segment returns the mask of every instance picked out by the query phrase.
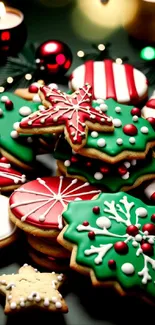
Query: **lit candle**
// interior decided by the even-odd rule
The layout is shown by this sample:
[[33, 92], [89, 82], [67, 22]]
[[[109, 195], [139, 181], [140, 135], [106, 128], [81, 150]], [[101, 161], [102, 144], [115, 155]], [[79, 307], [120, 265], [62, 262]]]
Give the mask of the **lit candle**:
[[9, 7], [5, 7], [3, 3], [4, 2], [0, 2], [0, 30], [9, 29], [15, 27], [21, 23], [23, 19], [23, 14], [21, 12], [17, 12], [17, 10]]

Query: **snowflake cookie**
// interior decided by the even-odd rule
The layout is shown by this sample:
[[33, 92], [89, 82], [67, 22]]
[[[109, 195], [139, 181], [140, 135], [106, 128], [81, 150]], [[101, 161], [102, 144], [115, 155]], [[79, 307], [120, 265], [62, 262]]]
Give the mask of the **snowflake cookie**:
[[105, 132], [108, 131], [113, 131], [113, 126], [111, 118], [107, 116], [103, 109], [100, 106], [100, 109], [95, 109], [92, 105], [92, 90], [91, 85], [87, 84], [81, 88], [74, 93], [69, 95], [56, 89], [51, 89], [50, 87], [44, 86], [40, 88], [40, 95], [42, 99], [44, 104], [48, 105], [48, 108], [37, 112], [32, 114], [28, 117], [22, 120], [16, 130], [20, 133], [24, 133], [28, 134], [30, 132], [34, 134], [59, 133], [64, 132], [67, 140], [70, 144], [73, 149], [77, 150], [85, 145], [87, 137], [88, 129]]
[[153, 206], [148, 206], [140, 200], [123, 192], [119, 192], [114, 194], [101, 193], [96, 200], [70, 203], [67, 210], [62, 214], [67, 225], [58, 236], [58, 241], [65, 247], [72, 250], [71, 267], [82, 273], [90, 274], [93, 285], [104, 285], [108, 280], [113, 284], [117, 282], [117, 287], [122, 293], [128, 289], [137, 290], [138, 287], [150, 296], [155, 297], [155, 210]]

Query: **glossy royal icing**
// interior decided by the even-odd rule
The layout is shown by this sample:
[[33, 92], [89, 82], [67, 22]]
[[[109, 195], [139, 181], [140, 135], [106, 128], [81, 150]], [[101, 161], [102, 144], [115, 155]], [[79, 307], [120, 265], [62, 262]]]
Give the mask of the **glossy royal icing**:
[[0, 195], [0, 204], [1, 208], [0, 219], [0, 241], [2, 241], [7, 238], [11, 236], [15, 231], [16, 230], [16, 226], [11, 222], [9, 218], [8, 207], [9, 201], [8, 197], [6, 197], [2, 195]]
[[10, 163], [5, 157], [1, 157], [0, 160], [0, 189], [3, 190], [3, 188], [7, 187], [8, 188], [13, 185], [14, 186], [16, 186], [26, 182], [26, 176], [13, 168], [12, 167]]

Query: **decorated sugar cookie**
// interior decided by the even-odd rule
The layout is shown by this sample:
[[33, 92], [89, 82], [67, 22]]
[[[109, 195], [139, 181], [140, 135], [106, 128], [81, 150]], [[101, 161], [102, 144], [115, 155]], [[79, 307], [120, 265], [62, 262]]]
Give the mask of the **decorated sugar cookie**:
[[130, 64], [118, 64], [112, 60], [108, 59], [109, 60], [97, 61], [90, 60], [79, 66], [71, 73], [69, 85], [70, 87], [74, 91], [83, 86], [87, 82], [92, 86], [93, 92], [93, 99], [99, 99], [97, 98], [106, 99], [111, 98], [115, 99], [118, 103], [124, 103], [137, 104], [146, 98], [147, 98], [148, 88], [148, 83], [147, 79], [143, 73], [136, 69]]
[[151, 181], [149, 185], [147, 185], [144, 189], [144, 193], [149, 200], [153, 203], [155, 203], [155, 180]]
[[1, 157], [0, 160], [0, 191], [3, 192], [9, 191], [18, 187], [22, 184], [26, 182], [26, 176], [20, 172], [14, 169], [11, 165], [9, 161], [5, 157]]
[[[22, 133], [44, 134], [49, 133], [64, 133], [67, 140], [70, 144], [73, 149], [78, 150], [83, 147], [86, 142], [87, 137], [88, 129], [105, 132], [108, 131], [113, 131], [113, 125], [110, 117], [105, 114], [101, 107], [97, 111], [92, 105], [92, 90], [91, 85], [87, 84], [73, 94], [69, 95], [56, 89], [51, 89], [45, 86], [40, 88], [41, 98], [44, 97], [47, 103], [48, 100], [49, 104], [49, 108], [32, 114], [29, 117], [22, 120], [17, 128], [17, 132]], [[45, 104], [44, 99], [42, 104]]]
[[38, 109], [38, 103], [32, 103], [28, 102], [9, 92], [6, 92], [0, 95], [0, 150], [3, 156], [9, 156], [9, 160], [21, 166], [26, 167], [30, 165], [34, 162], [36, 150], [37, 146], [36, 146], [34, 141], [30, 135], [26, 136], [20, 136], [15, 129], [15, 127], [22, 118], [27, 116]]
[[154, 128], [155, 126], [155, 92], [154, 90], [150, 98], [142, 109], [141, 112], [142, 112], [142, 116], [148, 120], [152, 125]]
[[69, 204], [67, 209], [63, 214], [63, 218], [67, 224], [58, 237], [58, 241], [65, 247], [72, 250], [71, 267], [80, 272], [90, 275], [93, 285], [104, 285], [109, 282], [117, 288], [120, 293], [124, 293], [127, 289], [138, 292], [143, 291], [145, 295], [155, 299], [155, 220], [154, 207], [146, 205], [140, 200], [123, 192], [119, 192], [114, 194], [104, 193], [100, 194], [96, 200], [79, 202], [73, 202]]
[[23, 185], [13, 192], [9, 199], [10, 211], [10, 217], [13, 222], [20, 228], [29, 233], [35, 235], [42, 237], [56, 237], [63, 226], [62, 217], [62, 213], [70, 201], [77, 200], [89, 200], [91, 199], [100, 192], [99, 190], [85, 182], [75, 179], [68, 178], [60, 176], [61, 177], [51, 177], [39, 178], [35, 180], [29, 182]]
[[6, 296], [4, 311], [7, 314], [9, 314], [29, 309], [36, 308], [52, 312], [61, 312], [59, 313], [67, 312], [68, 310], [67, 306], [62, 296], [58, 290], [64, 281], [64, 277], [63, 274], [56, 274], [55, 272], [49, 273], [42, 273], [28, 264], [24, 264], [19, 270], [17, 274], [4, 274], [0, 276], [0, 292]]
[[0, 196], [0, 205], [1, 209], [0, 216], [0, 248], [7, 246], [13, 242], [17, 239], [17, 229], [15, 225], [11, 222], [9, 218], [8, 207], [9, 201], [8, 197], [1, 195]]
[[115, 163], [127, 158], [128, 159], [141, 159], [145, 158], [147, 153], [149, 149], [155, 145], [155, 133], [150, 123], [145, 118], [141, 117], [141, 113], [140, 109], [133, 106], [118, 104], [115, 100], [111, 99], [104, 101], [100, 99], [93, 102], [93, 106], [98, 108], [103, 105], [106, 112], [112, 119], [114, 127], [114, 132], [110, 133], [106, 133], [90, 131], [89, 132], [86, 145], [77, 152], [83, 155], [93, 158], [101, 159], [110, 163]]

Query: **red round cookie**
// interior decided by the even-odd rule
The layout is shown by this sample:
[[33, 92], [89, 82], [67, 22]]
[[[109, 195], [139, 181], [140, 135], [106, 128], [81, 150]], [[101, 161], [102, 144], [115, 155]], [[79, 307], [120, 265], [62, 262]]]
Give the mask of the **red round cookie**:
[[0, 188], [1, 192], [6, 192], [16, 188], [20, 186], [21, 184], [26, 182], [26, 176], [20, 172], [14, 169], [11, 165], [8, 159], [4, 157], [1, 157], [0, 160]]
[[10, 207], [10, 217], [12, 221], [16, 223], [19, 227], [32, 234], [45, 237], [51, 236], [51, 232], [54, 231], [58, 232], [59, 230], [63, 228], [62, 213], [67, 206], [69, 202], [76, 200], [90, 200], [95, 196], [100, 193], [100, 191], [87, 183], [80, 180], [69, 178], [61, 176], [60, 177], [54, 176], [56, 177], [50, 177], [38, 178], [23, 185], [13, 192], [11, 196], [9, 201]]

